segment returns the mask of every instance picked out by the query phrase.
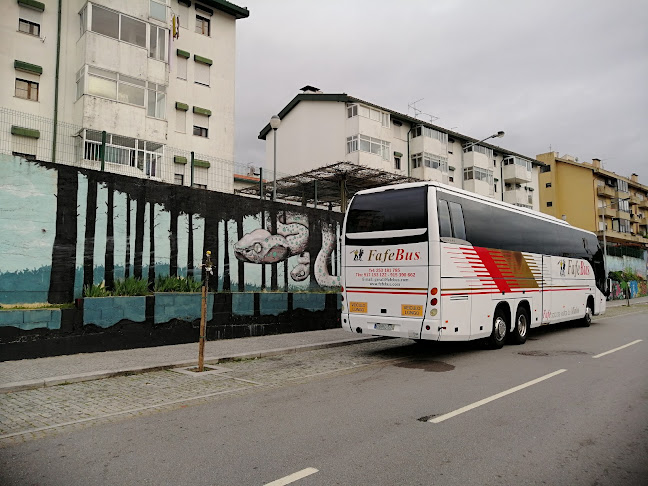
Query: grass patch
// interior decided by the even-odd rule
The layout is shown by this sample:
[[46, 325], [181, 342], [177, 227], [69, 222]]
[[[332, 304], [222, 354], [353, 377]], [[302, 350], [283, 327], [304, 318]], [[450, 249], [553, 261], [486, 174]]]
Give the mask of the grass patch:
[[193, 293], [200, 292], [202, 287], [202, 282], [196, 280], [192, 277], [184, 278], [185, 277], [159, 276], [155, 280], [154, 291], [157, 292], [191, 292]]

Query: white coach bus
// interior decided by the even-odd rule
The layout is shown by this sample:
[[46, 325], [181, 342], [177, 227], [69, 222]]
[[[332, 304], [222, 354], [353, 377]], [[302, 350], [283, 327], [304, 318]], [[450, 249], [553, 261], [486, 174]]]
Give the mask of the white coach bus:
[[577, 319], [589, 327], [592, 316], [605, 312], [606, 295], [603, 253], [594, 234], [574, 227], [556, 218], [434, 182], [423, 182], [382, 187], [358, 192], [352, 200], [345, 217], [342, 239], [342, 326], [351, 332], [425, 340], [460, 341], [487, 338], [492, 347], [501, 348], [507, 339], [518, 344], [525, 343], [529, 328]]

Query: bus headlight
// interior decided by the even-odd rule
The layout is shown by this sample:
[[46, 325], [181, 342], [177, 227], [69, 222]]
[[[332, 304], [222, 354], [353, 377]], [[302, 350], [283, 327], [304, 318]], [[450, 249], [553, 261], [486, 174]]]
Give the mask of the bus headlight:
[[430, 315], [433, 317], [437, 315], [438, 311], [437, 309], [433, 309], [430, 311]]

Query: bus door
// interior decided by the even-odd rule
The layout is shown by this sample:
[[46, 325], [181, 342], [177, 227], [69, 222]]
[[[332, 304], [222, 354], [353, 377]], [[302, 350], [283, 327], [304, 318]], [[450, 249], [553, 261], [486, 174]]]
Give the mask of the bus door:
[[344, 244], [344, 295], [349, 328], [353, 332], [419, 339], [427, 302], [428, 286], [428, 264], [427, 188], [423, 186], [396, 190], [390, 189], [356, 195], [350, 205], [345, 225]]
[[553, 283], [552, 272], [551, 270], [552, 266], [552, 257], [547, 255], [542, 255], [542, 270], [543, 274], [542, 279], [542, 290], [541, 294], [542, 304], [542, 313], [541, 324], [547, 324], [551, 322], [552, 318], [551, 316], [552, 312], [552, 299], [554, 292], [551, 291]]

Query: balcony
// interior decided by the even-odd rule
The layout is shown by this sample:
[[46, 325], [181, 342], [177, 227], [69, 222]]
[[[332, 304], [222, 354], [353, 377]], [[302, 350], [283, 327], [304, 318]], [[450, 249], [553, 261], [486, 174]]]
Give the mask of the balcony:
[[492, 167], [492, 163], [488, 155], [481, 153], [477, 151], [470, 151], [464, 153], [464, 167], [475, 166], [486, 169], [490, 169]]
[[629, 201], [630, 204], [633, 205], [638, 205], [640, 202], [639, 197], [635, 195], [631, 195]]
[[420, 166], [411, 170], [412, 177], [424, 180], [443, 182], [443, 174], [441, 170], [424, 166]]
[[606, 208], [599, 208], [599, 214], [601, 214], [607, 217], [614, 218], [618, 217], [617, 216], [617, 210], [613, 208], [609, 207], [604, 207]]
[[[627, 243], [629, 242], [645, 244], [648, 240], [642, 236], [638, 235], [633, 235], [630, 233], [625, 233], [612, 230], [606, 230], [605, 235], [607, 242]], [[596, 231], [597, 236], [602, 238], [604, 233], [603, 231]]]
[[639, 206], [640, 207], [648, 209], [648, 198], [644, 197], [644, 199], [640, 200], [638, 204]]
[[504, 192], [504, 202], [512, 204], [530, 206], [528, 205], [533, 205], [533, 198], [532, 193], [527, 191], [523, 188], [512, 190], [508, 190]]
[[598, 186], [597, 189], [597, 193], [599, 196], [613, 198], [611, 197], [615, 197], [615, 195], [616, 191], [612, 188], [606, 185], [602, 186]]
[[510, 164], [503, 167], [503, 178], [506, 183], [511, 183], [520, 184], [529, 182], [533, 179], [531, 178], [532, 174], [531, 171], [527, 171], [526, 167], [516, 164]]
[[469, 191], [482, 195], [487, 196], [494, 196], [493, 186], [485, 181], [473, 179], [469, 179], [464, 181], [463, 189]]

